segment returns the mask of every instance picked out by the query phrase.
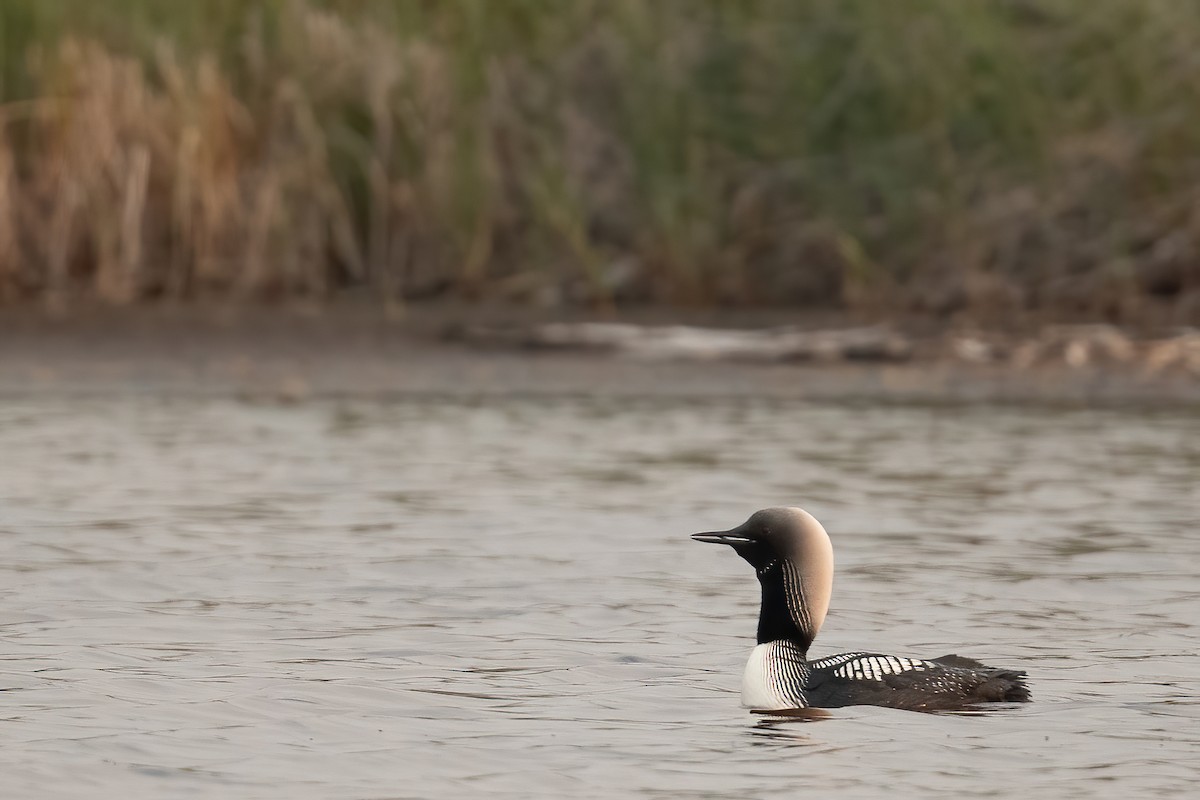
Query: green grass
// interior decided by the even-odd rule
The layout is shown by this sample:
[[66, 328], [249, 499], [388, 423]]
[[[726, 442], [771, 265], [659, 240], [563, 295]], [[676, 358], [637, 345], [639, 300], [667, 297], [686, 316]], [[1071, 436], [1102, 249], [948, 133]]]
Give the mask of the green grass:
[[[156, 297], [322, 295], [362, 282], [387, 302], [450, 293], [520, 302], [743, 304], [780, 303], [996, 313], [1049, 309], [1128, 319], [1154, 314], [1199, 290], [1200, 217], [1193, 210], [1200, 181], [1200, 4], [1162, 0], [573, 0], [331, 0], [320, 2], [225, 0], [11, 0], [0, 6], [0, 92], [15, 189], [0, 194], [0, 297], [99, 295], [118, 303]], [[82, 96], [111, 107], [114, 147], [91, 153], [69, 121]], [[136, 152], [149, 153], [148, 179], [122, 183]], [[62, 169], [86, 172], [71, 184], [75, 205], [62, 211]], [[96, 78], [105, 60], [128, 66], [103, 87]], [[87, 60], [71, 59], [69, 41], [97, 42]], [[52, 217], [61, 212], [40, 234], [21, 220]], [[59, 255], [47, 241], [66, 232], [70, 243]], [[140, 105], [119, 102], [136, 84]], [[5, 255], [5, 213], [13, 241]]]

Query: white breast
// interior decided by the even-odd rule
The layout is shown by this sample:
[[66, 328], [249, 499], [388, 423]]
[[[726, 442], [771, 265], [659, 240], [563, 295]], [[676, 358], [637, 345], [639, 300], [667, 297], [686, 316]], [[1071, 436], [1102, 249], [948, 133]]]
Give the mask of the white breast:
[[743, 706], [756, 710], [780, 710], [807, 706], [803, 695], [803, 684], [808, 671], [803, 656], [791, 643], [777, 641], [758, 645], [754, 648], [747, 663], [743, 676], [741, 701]]

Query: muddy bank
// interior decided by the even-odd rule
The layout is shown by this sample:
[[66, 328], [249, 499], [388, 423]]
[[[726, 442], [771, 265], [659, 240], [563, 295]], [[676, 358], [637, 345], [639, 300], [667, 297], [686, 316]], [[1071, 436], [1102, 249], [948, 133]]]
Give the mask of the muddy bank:
[[[1117, 404], [1184, 405], [1200, 403], [1200, 375], [1191, 365], [1195, 346], [1190, 338], [1168, 347], [1178, 332], [1130, 332], [1102, 327], [1051, 327], [1028, 333], [951, 330], [917, 324], [863, 327], [835, 316], [674, 314], [648, 311], [622, 318], [621, 324], [638, 323], [620, 334], [636, 341], [640, 329], [654, 340], [669, 322], [688, 354], [624, 352], [609, 341], [599, 346], [576, 340], [549, 345], [534, 338], [547, 323], [577, 334], [597, 319], [536, 319], [502, 309], [443, 307], [387, 313], [374, 306], [345, 304], [325, 309], [151, 309], [74, 313], [70, 320], [57, 320], [31, 311], [0, 314], [0, 393], [143, 393], [235, 395], [274, 401], [299, 401], [311, 396], [438, 394], [453, 396], [583, 395], [599, 397], [693, 397], [750, 396], [823, 400], [852, 399], [915, 402], [1037, 402], [1108, 405]], [[793, 342], [829, 341], [828, 332], [851, 331], [844, 339], [852, 349], [831, 356], [828, 350], [802, 357], [745, 352], [744, 341], [772, 342], [780, 332]], [[705, 352], [705, 346], [738, 341], [733, 352]], [[874, 351], [870, 331], [883, 332], [884, 350]]]

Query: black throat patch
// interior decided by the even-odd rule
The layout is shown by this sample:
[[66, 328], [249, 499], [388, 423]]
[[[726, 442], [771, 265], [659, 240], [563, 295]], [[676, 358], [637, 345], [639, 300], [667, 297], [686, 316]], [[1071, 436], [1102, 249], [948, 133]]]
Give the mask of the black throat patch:
[[814, 635], [799, 625], [796, 617], [807, 618], [799, 582], [792, 574], [784, 575], [789, 565], [778, 559], [774, 559], [755, 570], [762, 589], [762, 597], [757, 635], [758, 644], [763, 644], [784, 639], [793, 643], [806, 655]]

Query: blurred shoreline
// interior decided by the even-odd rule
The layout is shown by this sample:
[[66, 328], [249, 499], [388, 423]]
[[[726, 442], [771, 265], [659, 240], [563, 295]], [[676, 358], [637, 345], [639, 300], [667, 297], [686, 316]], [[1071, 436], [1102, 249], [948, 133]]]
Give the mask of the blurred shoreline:
[[[0, 396], [81, 394], [233, 397], [266, 402], [300, 402], [310, 398], [377, 398], [425, 396], [462, 400], [531, 396], [546, 397], [713, 399], [719, 398], [920, 403], [1005, 403], [1077, 406], [1200, 407], [1200, 374], [1179, 364], [1151, 370], [1143, 358], [1116, 359], [1099, 352], [1084, 363], [1068, 354], [1019, 364], [1018, 353], [985, 362], [961, 342], [1017, 342], [1010, 333], [968, 332], [926, 322], [887, 327], [913, 344], [903, 359], [746, 361], [735, 358], [642, 358], [575, 347], [546, 347], [510, 340], [474, 341], [461, 335], [466, 326], [482, 325], [487, 330], [532, 330], [544, 321], [571, 326], [604, 318], [558, 312], [531, 324], [529, 310], [448, 305], [389, 312], [374, 304], [346, 302], [320, 307], [163, 307], [75, 310], [64, 319], [31, 310], [8, 310], [0, 315]], [[621, 322], [650, 326], [685, 323], [700, 335], [713, 330], [769, 330], [786, 325], [821, 331], [846, 330], [855, 321], [833, 314], [684, 312], [648, 309], [621, 317]], [[1083, 326], [1078, 330], [1125, 336], [1119, 329]]]
[[652, 306], [832, 308], [860, 312], [1002, 319], [1021, 314], [1071, 315], [1130, 324], [1196, 325], [1200, 320], [1200, 221], [1198, 197], [1200, 4], [1085, 0], [1033, 3], [656, 0], [652, 2], [361, 2], [163, 3], [158, 0], [12, 0], [0, 12], [0, 304], [72, 306], [75, 297], [112, 304], [324, 300], [366, 291], [379, 302], [478, 301], [571, 308]]

